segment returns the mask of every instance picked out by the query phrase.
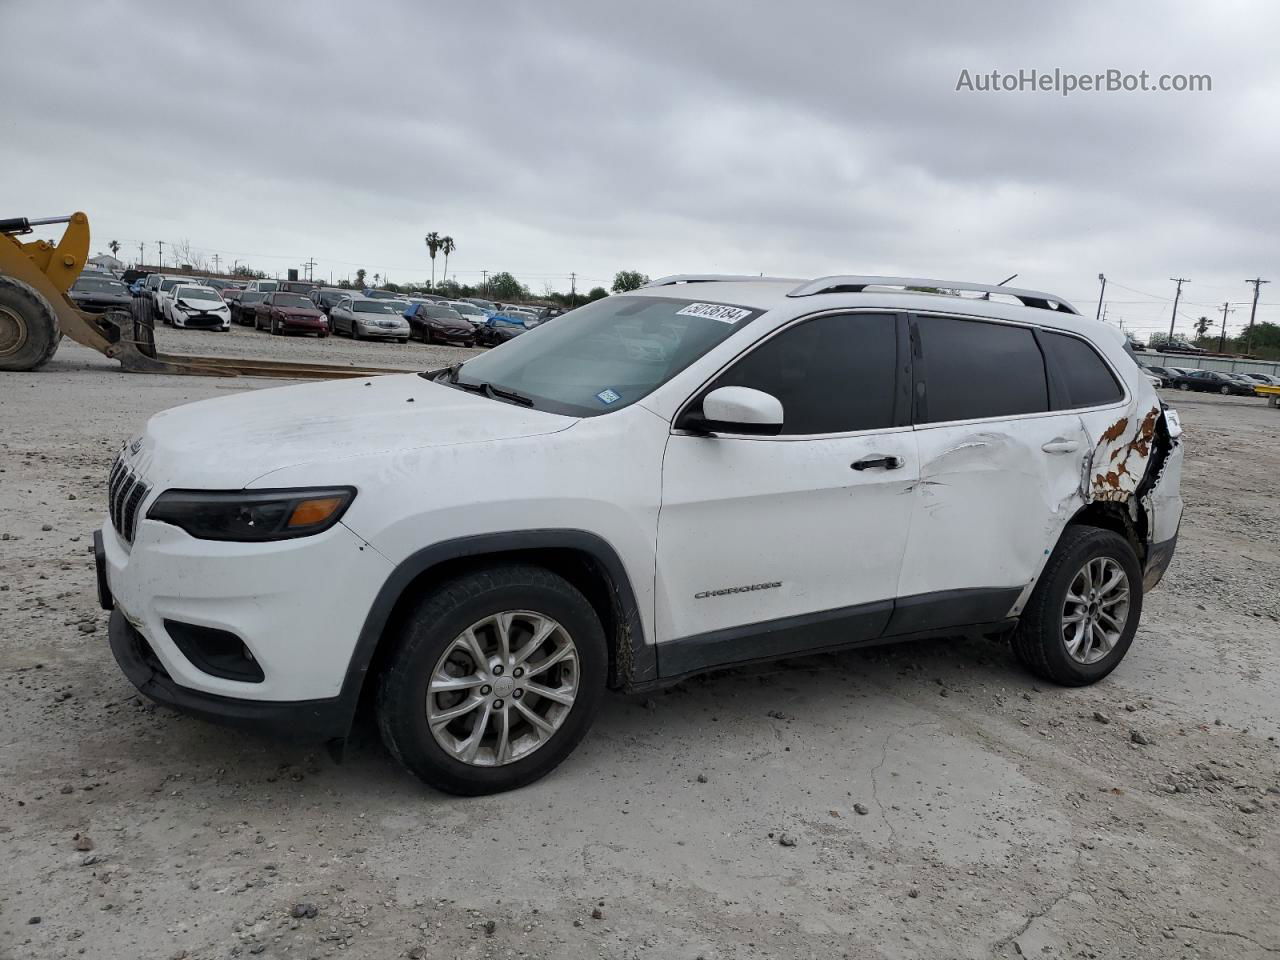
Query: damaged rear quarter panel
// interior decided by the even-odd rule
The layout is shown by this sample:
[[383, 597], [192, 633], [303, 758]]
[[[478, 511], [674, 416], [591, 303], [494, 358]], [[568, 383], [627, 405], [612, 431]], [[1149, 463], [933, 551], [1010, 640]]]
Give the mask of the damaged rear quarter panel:
[[1139, 417], [1124, 415], [1110, 424], [1102, 431], [1087, 464], [1088, 487], [1085, 496], [1085, 500], [1124, 503], [1131, 500], [1146, 472], [1153, 449], [1157, 424], [1161, 416], [1161, 408], [1157, 403]]

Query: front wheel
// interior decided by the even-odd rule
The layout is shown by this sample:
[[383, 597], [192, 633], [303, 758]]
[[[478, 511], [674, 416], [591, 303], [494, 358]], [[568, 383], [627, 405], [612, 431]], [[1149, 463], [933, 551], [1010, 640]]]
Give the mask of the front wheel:
[[1017, 659], [1042, 678], [1067, 686], [1081, 686], [1097, 682], [1116, 668], [1131, 645], [1140, 620], [1143, 599], [1142, 572], [1130, 542], [1112, 531], [1088, 526], [1068, 526], [1050, 557], [1024, 610], [1012, 640]]
[[546, 775], [570, 754], [586, 733], [600, 706], [606, 680], [608, 659], [603, 629], [593, 607], [571, 583], [541, 567], [514, 564], [465, 574], [442, 584], [424, 598], [404, 624], [390, 660], [379, 679], [376, 710], [383, 739], [392, 754], [423, 781], [443, 791], [464, 795], [490, 794], [521, 787]]
[[1178, 389], [1182, 391], [1190, 391], [1190, 385], [1186, 383], [1178, 383]]
[[1232, 392], [1229, 387], [1224, 385], [1220, 388], [1220, 392], [1223, 396], [1228, 395]]

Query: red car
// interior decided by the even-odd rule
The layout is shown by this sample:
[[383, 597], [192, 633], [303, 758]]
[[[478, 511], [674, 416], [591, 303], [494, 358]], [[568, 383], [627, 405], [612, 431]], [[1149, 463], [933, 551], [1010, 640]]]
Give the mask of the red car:
[[257, 330], [268, 329], [274, 336], [292, 332], [314, 333], [322, 338], [329, 336], [328, 320], [307, 297], [297, 293], [277, 291], [268, 294], [254, 306], [254, 325]]

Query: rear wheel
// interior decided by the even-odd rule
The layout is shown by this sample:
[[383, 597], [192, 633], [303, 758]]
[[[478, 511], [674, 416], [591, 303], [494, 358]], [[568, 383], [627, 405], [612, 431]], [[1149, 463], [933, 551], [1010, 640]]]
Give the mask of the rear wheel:
[[29, 285], [15, 278], [0, 276], [0, 370], [11, 371], [34, 370], [45, 364], [54, 354], [62, 338], [56, 313], [42, 295]]
[[1012, 640], [1018, 660], [1042, 678], [1067, 686], [1081, 686], [1097, 682], [1116, 668], [1129, 649], [1140, 620], [1143, 599], [1141, 569], [1130, 542], [1112, 531], [1086, 526], [1069, 526], [1049, 559], [1023, 613]]
[[1190, 386], [1186, 383], [1178, 383], [1178, 389], [1182, 391], [1190, 391]]
[[1229, 395], [1231, 391], [1229, 387], [1224, 384], [1220, 389], [1220, 393], [1223, 395]]
[[607, 650], [599, 619], [583, 595], [564, 579], [538, 566], [512, 565], [474, 572], [446, 582], [425, 597], [403, 627], [390, 661], [378, 681], [377, 712], [381, 734], [390, 751], [418, 777], [443, 791], [467, 795], [495, 793], [532, 783], [552, 770], [570, 754], [587, 731], [600, 705], [607, 675]]

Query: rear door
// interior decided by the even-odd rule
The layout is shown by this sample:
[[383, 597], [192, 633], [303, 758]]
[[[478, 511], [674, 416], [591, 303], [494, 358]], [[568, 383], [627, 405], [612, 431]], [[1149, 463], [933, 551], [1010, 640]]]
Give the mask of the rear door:
[[711, 666], [878, 637], [889, 618], [910, 523], [917, 468], [916, 444], [909, 423], [906, 318], [886, 313], [838, 313], [801, 320], [781, 329], [734, 362], [692, 400], [720, 386], [748, 386], [773, 395], [783, 403], [784, 425], [781, 436], [696, 435], [674, 430], [665, 452], [657, 547], [659, 595], [668, 598], [657, 610], [660, 672], [675, 675]]
[[887, 633], [902, 634], [997, 620], [1007, 616], [1024, 588], [1037, 574], [1077, 499], [1090, 442], [1078, 413], [1053, 410], [1045, 361], [1034, 328], [1012, 323], [923, 314], [912, 319], [916, 388], [916, 433], [921, 461], [919, 483], [915, 489], [915, 511], [904, 557], [897, 605]]

